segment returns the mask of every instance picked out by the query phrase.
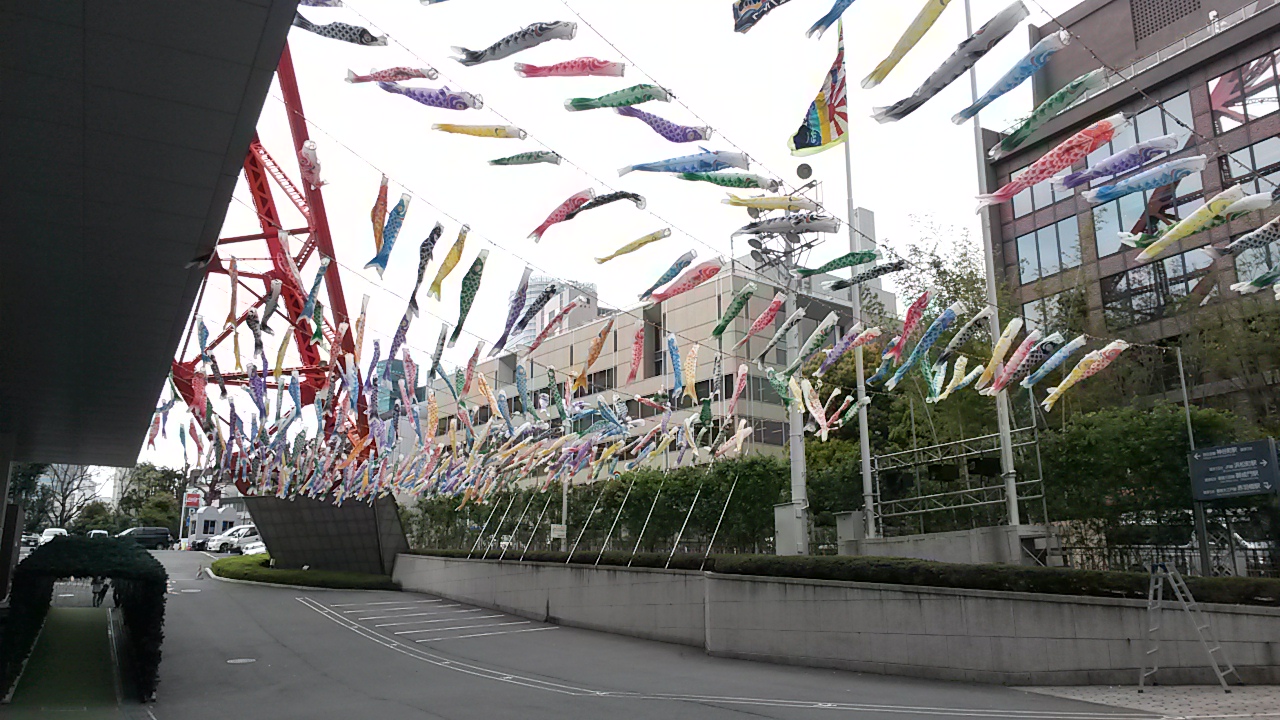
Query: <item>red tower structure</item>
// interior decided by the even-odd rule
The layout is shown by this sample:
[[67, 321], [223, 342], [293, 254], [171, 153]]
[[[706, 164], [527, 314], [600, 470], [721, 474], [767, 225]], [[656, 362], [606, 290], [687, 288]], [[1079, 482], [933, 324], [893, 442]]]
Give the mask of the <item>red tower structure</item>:
[[[209, 340], [210, 351], [231, 337], [251, 312], [265, 304], [273, 279], [282, 282], [278, 308], [288, 318], [300, 364], [283, 370], [287, 374], [300, 373], [303, 403], [310, 404], [329, 383], [333, 369], [313, 343], [302, 314], [308, 293], [296, 273], [316, 251], [331, 259], [335, 256], [322, 193], [307, 183], [295, 185], [254, 135], [244, 162], [244, 170], [262, 233], [220, 239], [208, 265], [207, 284], [215, 273], [229, 276], [229, 270], [220, 260], [216, 249], [229, 244], [264, 241], [273, 267], [265, 272], [237, 271], [238, 288], [254, 296], [251, 306], [228, 319], [231, 324]], [[324, 318], [322, 332], [339, 359], [354, 351], [354, 338], [337, 264], [331, 262], [325, 273], [329, 316]], [[289, 47], [286, 41], [278, 66], [277, 73], [296, 155], [310, 138]], [[199, 351], [189, 360], [184, 360], [193, 333], [190, 327], [180, 356], [172, 362], [172, 378], [179, 393], [189, 406], [194, 405], [193, 379], [201, 359]], [[274, 182], [306, 219], [305, 227], [284, 229], [269, 182]], [[222, 373], [226, 384], [247, 385], [247, 373]], [[300, 249], [293, 255], [290, 237], [305, 237]], [[247, 281], [261, 281], [264, 290], [257, 292]]]

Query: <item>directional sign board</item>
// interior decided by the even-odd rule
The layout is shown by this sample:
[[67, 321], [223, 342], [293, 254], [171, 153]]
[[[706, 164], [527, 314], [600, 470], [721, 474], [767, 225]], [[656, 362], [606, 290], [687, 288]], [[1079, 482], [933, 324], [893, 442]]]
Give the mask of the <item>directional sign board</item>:
[[1226, 498], [1275, 493], [1280, 485], [1280, 476], [1274, 438], [1226, 446], [1198, 449], [1188, 454], [1191, 475], [1193, 496], [1196, 501], [1205, 501]]

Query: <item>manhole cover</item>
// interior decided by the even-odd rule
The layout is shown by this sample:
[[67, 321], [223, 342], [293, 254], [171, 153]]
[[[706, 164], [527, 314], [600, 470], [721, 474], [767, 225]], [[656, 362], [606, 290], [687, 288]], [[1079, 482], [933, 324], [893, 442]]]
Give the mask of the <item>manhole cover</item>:
[[235, 665], [242, 664], [250, 664], [256, 662], [256, 659], [252, 658], [237, 658], [233, 659], [229, 659], [226, 664], [231, 664]]

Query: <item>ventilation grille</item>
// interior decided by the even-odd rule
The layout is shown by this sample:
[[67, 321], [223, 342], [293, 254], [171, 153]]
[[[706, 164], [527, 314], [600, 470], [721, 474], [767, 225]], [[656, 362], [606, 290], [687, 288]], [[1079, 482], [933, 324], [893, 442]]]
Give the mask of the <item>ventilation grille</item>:
[[1139, 42], [1152, 35], [1176, 21], [1200, 10], [1200, 0], [1130, 0], [1135, 42]]

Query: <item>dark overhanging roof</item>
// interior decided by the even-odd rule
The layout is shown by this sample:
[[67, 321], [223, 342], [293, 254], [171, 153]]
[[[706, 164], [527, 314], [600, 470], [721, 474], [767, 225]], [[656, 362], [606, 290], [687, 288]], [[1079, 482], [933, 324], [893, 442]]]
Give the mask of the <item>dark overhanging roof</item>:
[[292, 20], [298, 0], [43, 0], [31, 3], [9, 3], [0, 14], [6, 37], [0, 44], [0, 433], [14, 436], [16, 460], [109, 465], [133, 465], [195, 298], [203, 269], [185, 265], [213, 248]]

